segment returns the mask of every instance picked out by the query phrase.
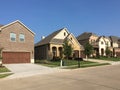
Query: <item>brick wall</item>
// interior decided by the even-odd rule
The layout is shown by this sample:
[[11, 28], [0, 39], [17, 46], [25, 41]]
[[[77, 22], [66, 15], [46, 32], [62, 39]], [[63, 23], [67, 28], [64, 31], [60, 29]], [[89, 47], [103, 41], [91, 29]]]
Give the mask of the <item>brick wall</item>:
[[[0, 47], [3, 47], [4, 48], [3, 51], [18, 52], [30, 52], [31, 54], [31, 59], [34, 59], [34, 34], [33, 34], [25, 27], [20, 23], [18, 22], [14, 22], [16, 23], [11, 24], [4, 28], [3, 27], [0, 33]], [[16, 34], [16, 41], [14, 42], [13, 43], [10, 39], [10, 33], [12, 32]], [[24, 42], [20, 42], [19, 39], [19, 34], [21, 34], [21, 33], [25, 35], [25, 41]]]

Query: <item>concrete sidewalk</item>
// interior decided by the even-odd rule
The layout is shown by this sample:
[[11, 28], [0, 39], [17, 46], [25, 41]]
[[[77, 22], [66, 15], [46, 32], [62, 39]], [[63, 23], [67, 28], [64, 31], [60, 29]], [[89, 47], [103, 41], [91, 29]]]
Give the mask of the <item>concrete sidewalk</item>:
[[89, 60], [85, 59], [83, 60], [88, 61], [89, 61], [101, 63], [108, 63], [112, 65], [120, 64], [120, 61], [109, 61], [105, 60], [93, 59], [87, 59]]

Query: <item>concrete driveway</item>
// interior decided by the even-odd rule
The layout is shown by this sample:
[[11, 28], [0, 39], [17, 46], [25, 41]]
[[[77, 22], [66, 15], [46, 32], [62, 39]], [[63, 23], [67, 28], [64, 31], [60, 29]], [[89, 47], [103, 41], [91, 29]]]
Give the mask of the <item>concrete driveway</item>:
[[12, 70], [10, 71], [14, 73], [14, 74], [7, 77], [6, 79], [19, 78], [31, 76], [41, 74], [55, 73], [56, 72], [66, 71], [66, 70], [55, 68], [46, 67], [41, 65], [33, 64], [7, 64], [3, 65], [5, 66], [10, 70]]

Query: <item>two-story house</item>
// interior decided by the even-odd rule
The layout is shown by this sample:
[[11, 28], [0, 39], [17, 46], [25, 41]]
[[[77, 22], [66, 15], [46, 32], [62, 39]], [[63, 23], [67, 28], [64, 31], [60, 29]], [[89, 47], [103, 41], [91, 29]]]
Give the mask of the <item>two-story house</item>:
[[[99, 36], [91, 32], [85, 32], [81, 34], [77, 37], [78, 42], [83, 46], [84, 49], [85, 44], [88, 43], [89, 43], [93, 46], [94, 50], [94, 55], [93, 53], [94, 56], [98, 55], [98, 44], [95, 42], [98, 40]], [[85, 51], [82, 51], [82, 57], [86, 57], [85, 56], [83, 52]]]
[[15, 21], [6, 25], [0, 25], [0, 48], [2, 48], [2, 52], [1, 52], [3, 60], [2, 58], [2, 61], [4, 63], [8, 63], [6, 64], [15, 63], [34, 63], [34, 34], [35, 36], [34, 32], [33, 32], [21, 22], [17, 20], [18, 21]]
[[109, 37], [111, 41], [112, 50], [114, 58], [115, 57], [120, 57], [120, 38], [115, 36], [109, 36]]
[[86, 43], [88, 43], [92, 45], [94, 50], [93, 53], [94, 54], [90, 56], [98, 56], [98, 55], [102, 56], [106, 56], [105, 50], [106, 52], [106, 47], [109, 47], [110, 49], [111, 45], [111, 40], [107, 37], [103, 36], [99, 36], [93, 33], [89, 32], [85, 32], [83, 33], [77, 37], [78, 40], [81, 45], [82, 43], [83, 47], [84, 47]]
[[69, 32], [66, 28], [62, 28], [62, 29], [56, 31], [46, 37], [45, 37], [37, 43], [35, 45], [35, 59], [52, 59], [54, 57], [59, 57], [63, 56], [63, 52], [62, 54], [63, 49], [63, 45], [65, 40], [68, 40], [69, 44], [71, 44], [72, 47], [74, 52], [73, 53], [75, 58], [79, 58], [80, 56], [81, 45], [79, 43], [73, 34]]
[[96, 42], [98, 46], [98, 52], [100, 56], [106, 56], [106, 53], [105, 52], [107, 47], [110, 48], [111, 46], [111, 42], [109, 38], [104, 36], [100, 36], [97, 40]]
[[97, 40], [99, 36], [91, 32], [85, 32], [81, 34], [77, 37], [77, 41], [78, 40], [80, 44], [84, 46], [86, 43], [91, 43], [89, 44], [95, 45], [96, 41]]

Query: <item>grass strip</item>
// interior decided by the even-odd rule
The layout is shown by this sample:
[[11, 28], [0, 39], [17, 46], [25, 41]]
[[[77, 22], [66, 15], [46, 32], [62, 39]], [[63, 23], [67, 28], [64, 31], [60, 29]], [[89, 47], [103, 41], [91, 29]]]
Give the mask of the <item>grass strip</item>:
[[[80, 68], [84, 68], [89, 67], [98, 66], [107, 65], [111, 65], [108, 63], [101, 63], [103, 64], [97, 63], [93, 63], [95, 64], [86, 64], [80, 65]], [[65, 69], [77, 69], [78, 67], [78, 65], [73, 65], [75, 66], [69, 66], [62, 68]]]
[[6, 72], [10, 72], [11, 71], [4, 66], [3, 66], [1, 67], [0, 68], [0, 73]]
[[0, 78], [4, 78], [10, 75], [13, 75], [11, 74], [0, 74]]

